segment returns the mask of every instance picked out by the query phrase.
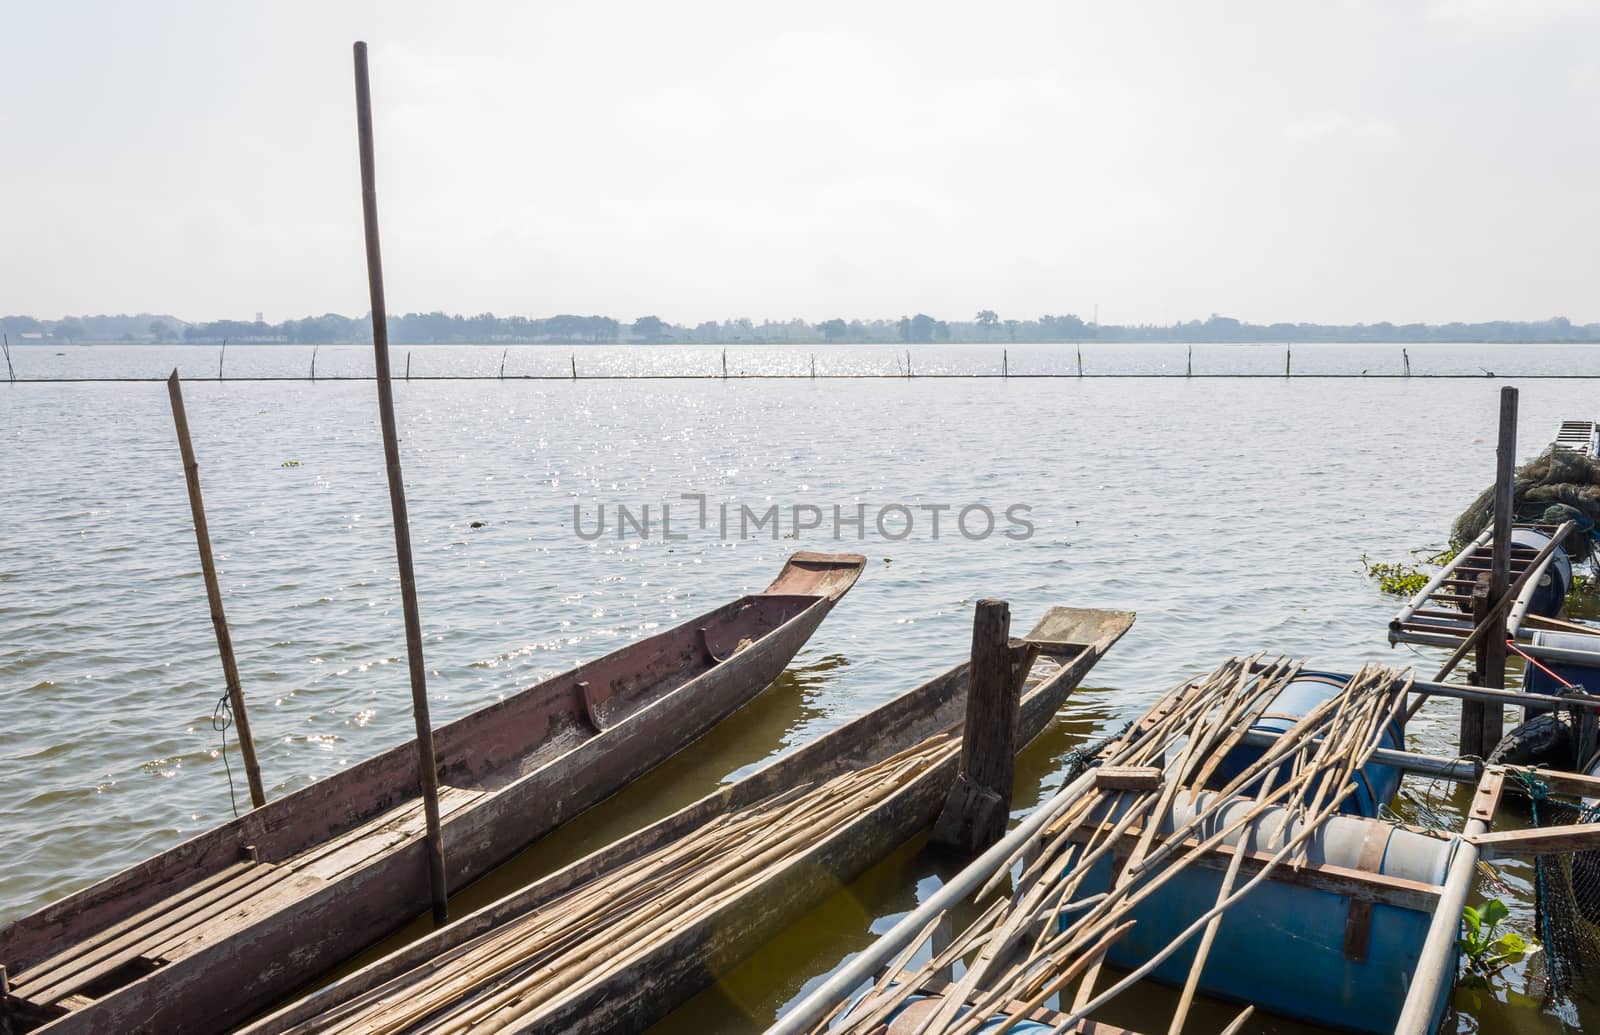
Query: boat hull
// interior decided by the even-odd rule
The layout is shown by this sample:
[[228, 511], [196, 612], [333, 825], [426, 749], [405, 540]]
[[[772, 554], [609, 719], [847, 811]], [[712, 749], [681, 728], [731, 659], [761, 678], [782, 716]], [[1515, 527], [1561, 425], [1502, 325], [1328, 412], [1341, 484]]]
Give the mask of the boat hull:
[[[109, 1031], [199, 1035], [225, 1030], [296, 990], [426, 911], [427, 883], [414, 745], [407, 743], [266, 806], [6, 927], [0, 934], [0, 960], [9, 961], [15, 998], [6, 1000], [21, 1029], [60, 1035]], [[459, 889], [675, 754], [774, 682], [861, 572], [863, 557], [799, 554], [766, 592], [745, 598], [531, 688], [438, 730], [445, 854], [450, 888]], [[141, 955], [118, 967], [118, 953], [96, 948], [78, 968], [89, 996], [77, 991], [59, 954], [87, 935], [115, 949], [118, 929], [162, 910], [215, 911], [234, 933], [220, 939], [203, 930], [166, 948], [171, 957]], [[651, 678], [675, 665], [704, 665], [704, 670], [663, 693]], [[513, 745], [517, 738], [547, 745], [525, 772], [517, 768]], [[306, 864], [306, 859], [306, 843], [333, 845]]]
[[[530, 1022], [504, 1030], [531, 1032], [601, 1032], [642, 1029], [676, 1007], [816, 905], [933, 822], [945, 800], [960, 759], [953, 755], [917, 775], [883, 800], [783, 864], [770, 880], [677, 930], [612, 978], [584, 987]], [[296, 1030], [315, 1030], [318, 1015], [380, 985], [427, 966], [437, 955], [532, 911], [599, 876], [658, 849], [714, 820], [783, 792], [881, 761], [961, 722], [969, 666], [962, 664], [679, 812], [397, 952], [245, 1029], [248, 1035], [277, 1035]], [[1090, 612], [1117, 618], [1103, 623], [1076, 623], [1077, 631], [1098, 630], [1104, 633], [1091, 643], [1069, 645], [1047, 636], [1043, 650], [1060, 665], [1031, 681], [1019, 708], [1017, 747], [1038, 735], [1071, 691], [1133, 620], [1126, 612]], [[1075, 629], [1056, 608], [1038, 628], [1059, 633]]]

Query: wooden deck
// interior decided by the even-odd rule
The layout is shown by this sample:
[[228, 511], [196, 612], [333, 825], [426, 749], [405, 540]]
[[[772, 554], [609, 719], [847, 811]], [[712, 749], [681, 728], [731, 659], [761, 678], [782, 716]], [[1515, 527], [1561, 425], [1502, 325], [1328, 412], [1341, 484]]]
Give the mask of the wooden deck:
[[[301, 900], [318, 885], [328, 884], [380, 855], [421, 836], [425, 824], [420, 796], [347, 832], [276, 864], [247, 858], [186, 889], [182, 895], [161, 902], [11, 977], [11, 994], [45, 1011], [78, 1009], [152, 971], [236, 935], [279, 908]], [[476, 801], [489, 791], [440, 786], [440, 813], [444, 817]]]

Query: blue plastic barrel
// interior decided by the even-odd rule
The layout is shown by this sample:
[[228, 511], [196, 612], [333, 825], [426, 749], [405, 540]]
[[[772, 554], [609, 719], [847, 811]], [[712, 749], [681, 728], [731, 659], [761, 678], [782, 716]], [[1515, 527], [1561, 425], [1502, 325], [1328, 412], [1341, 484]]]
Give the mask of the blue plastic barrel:
[[[1553, 552], [1550, 563], [1534, 587], [1528, 613], [1548, 617], [1556, 617], [1562, 612], [1566, 596], [1572, 585], [1572, 562], [1565, 548], [1558, 546]], [[1533, 529], [1515, 528], [1511, 538], [1514, 545], [1541, 550], [1550, 542], [1550, 536]], [[1485, 557], [1490, 555], [1487, 547], [1480, 551]]]
[[[1523, 680], [1524, 689], [1531, 692], [1558, 695], [1567, 689], [1560, 680], [1583, 688], [1591, 693], [1600, 693], [1600, 665], [1592, 666], [1571, 662], [1539, 658], [1539, 665], [1527, 664]], [[1532, 645], [1600, 653], [1600, 629], [1593, 634], [1541, 630], [1532, 634]]]
[[[1250, 728], [1256, 731], [1283, 734], [1319, 705], [1341, 691], [1348, 682], [1349, 676], [1323, 672], [1302, 672], [1285, 686]], [[1367, 817], [1378, 817], [1380, 807], [1392, 801], [1399, 789], [1401, 774], [1395, 767], [1372, 763], [1355, 773], [1357, 788], [1341, 809], [1343, 813]], [[1208, 785], [1210, 789], [1220, 789], [1265, 754], [1266, 748], [1240, 744], [1229, 752], [1217, 769]], [[1383, 729], [1379, 747], [1395, 750], [1404, 750], [1404, 730], [1398, 717]], [[1291, 763], [1285, 762], [1274, 781], [1274, 786], [1280, 786], [1290, 775]]]
[[[1392, 1032], [1433, 917], [1430, 910], [1373, 902], [1369, 918], [1351, 921], [1352, 900], [1343, 894], [1310, 886], [1309, 873], [1293, 881], [1268, 878], [1225, 911], [1202, 973], [1200, 989], [1212, 997], [1253, 1003], [1274, 1014], [1353, 1032]], [[1310, 862], [1374, 872], [1436, 886], [1443, 883], [1456, 842], [1418, 834], [1374, 820], [1344, 816], [1331, 818], [1306, 844]], [[1109, 961], [1126, 970], [1141, 966], [1216, 904], [1224, 870], [1193, 864], [1177, 873], [1130, 912], [1135, 924], [1109, 950]], [[1303, 822], [1283, 809], [1267, 809], [1256, 826], [1251, 848], [1273, 854], [1303, 829]], [[1153, 979], [1179, 987], [1187, 979], [1199, 938], [1195, 937], [1155, 969]], [[1180, 794], [1160, 828], [1166, 836], [1216, 798], [1207, 792], [1192, 805]], [[1079, 901], [1108, 889], [1112, 862], [1104, 856], [1092, 868], [1076, 894]], [[1202, 826], [1206, 836], [1237, 822], [1256, 802], [1244, 798], [1222, 808], [1222, 815]], [[1058, 922], [1062, 929], [1078, 914], [1070, 908]], [[1453, 979], [1459, 961], [1453, 956], [1444, 963]], [[1435, 1009], [1435, 1027], [1444, 1007], [1443, 997]], [[1242, 832], [1234, 832], [1225, 840], [1237, 845]], [[1292, 877], [1287, 862], [1276, 873]]]

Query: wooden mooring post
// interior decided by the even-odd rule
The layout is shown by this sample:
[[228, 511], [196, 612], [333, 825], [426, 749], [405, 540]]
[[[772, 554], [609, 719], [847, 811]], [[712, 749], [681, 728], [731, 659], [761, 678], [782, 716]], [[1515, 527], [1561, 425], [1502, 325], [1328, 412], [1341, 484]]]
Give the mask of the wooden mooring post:
[[[1490, 602], [1502, 599], [1509, 585], [1512, 529], [1514, 514], [1514, 484], [1518, 398], [1518, 390], [1512, 386], [1501, 389], [1490, 569], [1486, 576], [1480, 576], [1471, 594], [1475, 626], [1493, 618], [1494, 627], [1478, 639], [1475, 670], [1470, 681], [1475, 686], [1504, 689], [1507, 652], [1504, 613], [1492, 614]], [[1463, 755], [1487, 757], [1504, 735], [1503, 708], [1496, 704], [1463, 700], [1458, 751]]]
[[403, 479], [400, 462], [391, 380], [375, 186], [375, 169], [370, 92], [366, 43], [354, 43], [355, 80], [364, 226], [374, 340], [377, 389], [401, 588], [418, 753], [418, 773], [426, 820], [425, 851], [427, 859], [434, 924], [442, 926], [447, 920], [447, 887], [438, 796], [438, 774], [426, 688], [426, 674]]
[[174, 369], [167, 382], [177, 437], [182, 457], [192, 518], [212, 620], [225, 680], [226, 691], [235, 724], [253, 807], [260, 808], [266, 800], [224, 608], [212, 552], [195, 456], [186, 417], [178, 371]]
[[975, 855], [1003, 837], [1008, 825], [1015, 766], [1016, 731], [1021, 681], [1015, 678], [1009, 641], [1009, 605], [1001, 600], [978, 600], [974, 616], [969, 683], [959, 771], [931, 835], [933, 843], [966, 855]]

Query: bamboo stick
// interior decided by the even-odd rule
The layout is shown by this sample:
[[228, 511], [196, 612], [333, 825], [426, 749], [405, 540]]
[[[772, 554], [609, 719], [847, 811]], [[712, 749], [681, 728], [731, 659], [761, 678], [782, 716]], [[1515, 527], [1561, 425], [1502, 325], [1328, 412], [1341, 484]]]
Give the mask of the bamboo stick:
[[[583, 885], [558, 901], [475, 938], [435, 961], [428, 972], [404, 975], [317, 1019], [312, 1030], [390, 1035], [422, 1026], [436, 1032], [500, 1030], [556, 1008], [567, 997], [626, 966], [683, 927], [736, 898], [796, 854], [826, 837], [909, 779], [954, 759], [960, 741], [945, 732], [863, 769], [848, 771], [822, 783], [793, 788], [711, 821], [693, 833]], [[471, 973], [470, 991], [463, 995], [459, 976], [464, 971]]]
[[365, 238], [374, 341], [377, 389], [401, 588], [418, 755], [418, 773], [426, 824], [425, 844], [433, 919], [441, 927], [448, 919], [447, 901], [448, 893], [438, 796], [438, 775], [426, 687], [426, 674], [403, 479], [401, 469], [389, 363], [387, 327], [376, 198], [371, 105], [366, 43], [354, 43], [355, 83]]
[[198, 466], [189, 431], [178, 372], [174, 369], [167, 382], [177, 437], [183, 462], [192, 519], [209, 605], [211, 618], [223, 670], [227, 697], [232, 711], [253, 809], [265, 804], [266, 798], [223, 603], [212, 551], [198, 471]]
[[[1222, 913], [1286, 860], [1304, 854], [1306, 845], [1356, 788], [1352, 775], [1373, 756], [1383, 732], [1404, 706], [1413, 680], [1367, 665], [1350, 678], [1339, 693], [1302, 718], [1141, 861], [1126, 868], [1132, 878], [1095, 899], [1094, 905], [1058, 933], [1044, 928], [1025, 962], [998, 969], [1020, 932], [1067, 909], [1058, 904], [1062, 888], [1076, 889], [1092, 864], [1121, 839], [1134, 818], [1146, 815], [1168, 795], [1141, 791], [1119, 816], [1112, 804], [1128, 792], [1096, 791], [1070, 802], [1049, 804], [1050, 816], [1028, 843], [1013, 851], [1004, 869], [1037, 851], [1003, 913], [988, 912], [963, 937], [983, 947], [963, 980], [943, 993], [947, 998], [922, 1029], [952, 1035], [976, 1031], [1003, 1005], [1054, 994], [1062, 965], [1081, 973], [1093, 966], [1108, 933], [1127, 921], [1129, 912], [1185, 867], [1196, 862], [1237, 831], [1247, 850], [1262, 814], [1287, 799], [1282, 824], [1304, 816], [1298, 831], [1284, 825], [1287, 841], [1254, 878], [1236, 893], [1232, 888], [1244, 851], [1236, 850], [1219, 902], [1164, 951], [1167, 956], [1203, 928], [1213, 933]], [[1136, 731], [1106, 753], [1117, 760], [1158, 752], [1181, 738], [1217, 749], [1238, 742], [1231, 734], [1242, 717], [1252, 720], [1299, 667], [1280, 658], [1250, 693], [1219, 701], [1218, 693], [1229, 688], [1243, 690], [1245, 682], [1230, 683], [1239, 669], [1227, 663], [1205, 678], [1179, 688], [1160, 703], [1172, 708], [1164, 718], [1148, 714], [1139, 726], [1162, 735], [1145, 741]], [[921, 983], [885, 972], [878, 984], [892, 983], [899, 994], [888, 996], [869, 991], [839, 1030], [870, 1031], [857, 1017], [871, 1017], [881, 1024]], [[1259, 784], [1253, 804], [1219, 831], [1186, 848], [1182, 843], [1248, 788]], [[1178, 777], [1213, 771], [1209, 764], [1190, 764], [1207, 752], [1186, 751], [1168, 775]], [[1073, 1012], [1079, 1018], [1131, 984], [1125, 979]], [[1070, 840], [1094, 816], [1100, 817], [1081, 849]], [[1144, 836], [1157, 826], [1161, 811], [1157, 808], [1138, 844], [1154, 844]], [[1284, 785], [1273, 790], [1272, 783], [1286, 762], [1290, 767]], [[980, 973], [985, 975], [980, 995], [968, 995]], [[1181, 1030], [1182, 1015], [1174, 1018], [1174, 1031]]]

